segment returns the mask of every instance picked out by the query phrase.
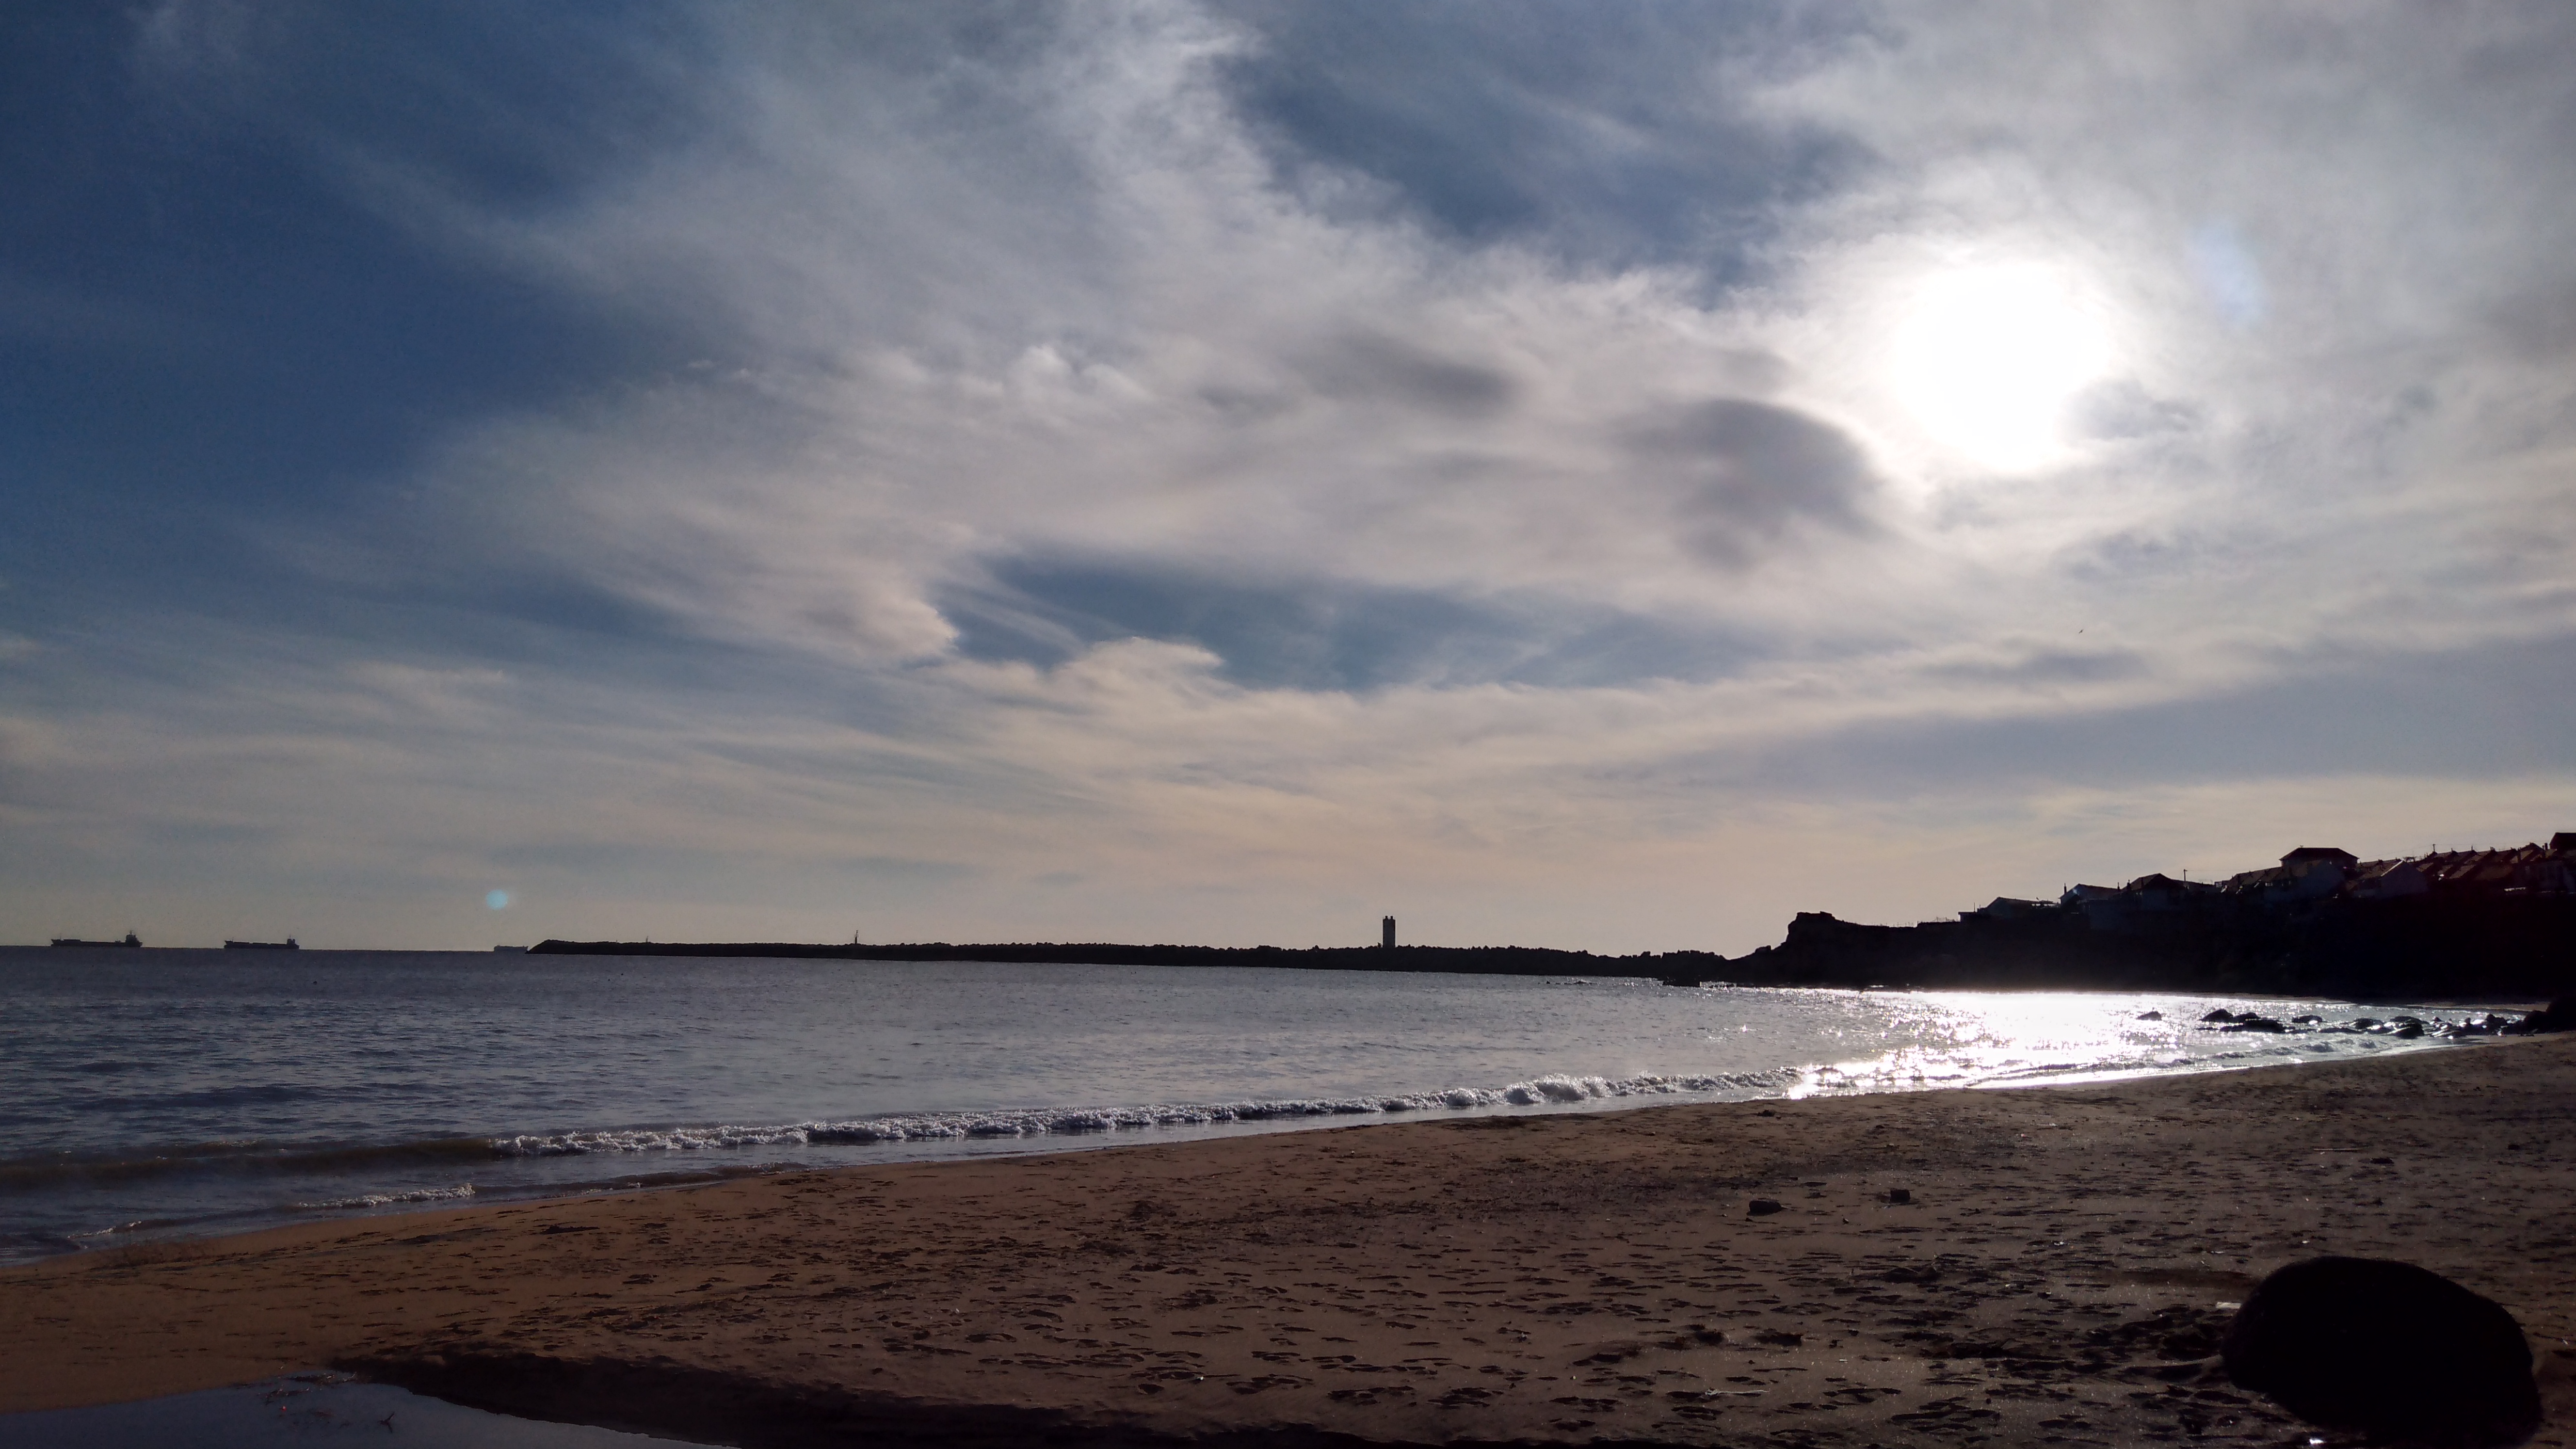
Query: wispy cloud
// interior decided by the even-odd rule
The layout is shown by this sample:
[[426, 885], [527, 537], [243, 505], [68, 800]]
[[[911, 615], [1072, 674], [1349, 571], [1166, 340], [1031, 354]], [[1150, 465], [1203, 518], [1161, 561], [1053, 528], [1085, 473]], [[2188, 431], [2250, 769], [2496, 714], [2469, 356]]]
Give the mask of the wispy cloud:
[[[1953, 849], [2126, 862], [2143, 827], [2069, 791], [2263, 802], [2193, 848], [2264, 852], [2281, 821], [2392, 830], [2386, 810], [2331, 804], [2365, 776], [2391, 797], [2488, 821], [2504, 774], [2534, 801], [2564, 800], [2576, 761], [2492, 721], [2565, 672], [2576, 619], [2568, 309], [2576, 190], [2561, 179], [2572, 29], [2549, 7], [2168, 10], [1699, 8], [1608, 20], [1553, 5], [1370, 13], [1386, 63], [1341, 55], [1306, 7], [1136, 5], [721, 15], [586, 43], [577, 91], [622, 96], [569, 115], [466, 63], [508, 32], [458, 21], [468, 56], [408, 62], [425, 91], [472, 100], [461, 130], [312, 79], [357, 21], [169, 5], [130, 36], [152, 86], [281, 142], [273, 158], [428, 255], [655, 341], [519, 401], [470, 391], [355, 490], [302, 514], [243, 509], [232, 526], [282, 578], [271, 600], [188, 617], [184, 633], [238, 669], [296, 659], [276, 688], [226, 689], [123, 639], [170, 614], [84, 606], [108, 654], [24, 650], [4, 676], [12, 827], [80, 838], [86, 877], [176, 871], [155, 829], [245, 831], [274, 897], [313, 848], [375, 893], [479, 900], [496, 870], [545, 873], [514, 910], [596, 922], [642, 910], [670, 934], [749, 928], [846, 877], [920, 933], [1195, 934], [1215, 939], [1416, 893], [1565, 944], [1749, 946], [1834, 871], [1831, 842], [1876, 833], [1891, 910], [1974, 880]], [[2485, 721], [2478, 752], [2443, 745], [2444, 702]], [[514, 173], [494, 159], [524, 130], [542, 163]], [[15, 920], [63, 884], [4, 898]]]

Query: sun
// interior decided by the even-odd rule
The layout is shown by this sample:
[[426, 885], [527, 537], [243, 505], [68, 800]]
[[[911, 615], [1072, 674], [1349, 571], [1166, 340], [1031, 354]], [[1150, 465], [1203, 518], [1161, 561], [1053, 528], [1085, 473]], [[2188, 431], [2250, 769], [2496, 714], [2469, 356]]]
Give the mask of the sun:
[[1894, 396], [1936, 444], [1977, 466], [2000, 472], [2026, 471], [2050, 463], [2066, 451], [2066, 413], [2075, 395], [2104, 376], [2114, 359], [2106, 310], [2078, 273], [2039, 261], [1948, 267], [1919, 280], [1901, 300], [1886, 359]]

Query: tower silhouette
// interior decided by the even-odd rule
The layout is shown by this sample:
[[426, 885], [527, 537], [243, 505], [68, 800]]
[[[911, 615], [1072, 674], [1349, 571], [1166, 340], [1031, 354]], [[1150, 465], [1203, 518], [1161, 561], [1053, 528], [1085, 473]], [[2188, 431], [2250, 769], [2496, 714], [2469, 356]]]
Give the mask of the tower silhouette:
[[1382, 949], [1391, 950], [1396, 947], [1396, 919], [1392, 914], [1382, 917]]

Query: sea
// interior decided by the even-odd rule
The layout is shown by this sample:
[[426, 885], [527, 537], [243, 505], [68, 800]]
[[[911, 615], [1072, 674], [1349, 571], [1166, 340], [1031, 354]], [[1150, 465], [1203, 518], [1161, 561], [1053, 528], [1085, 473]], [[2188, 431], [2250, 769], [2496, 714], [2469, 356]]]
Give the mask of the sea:
[[[790, 1168], [1049, 1151], [1476, 1114], [1590, 1112], [1663, 1103], [2022, 1085], [2454, 1049], [2439, 1031], [2462, 1012], [2330, 1001], [2054, 992], [1960, 993], [1663, 986], [1649, 979], [1207, 968], [316, 951], [286, 952], [0, 948], [0, 1261], [445, 1205], [644, 1189]], [[2223, 1031], [2203, 1016], [2258, 1008], [2288, 1031]], [[2409, 1015], [2432, 1029], [2406, 1040], [2385, 1024]]]

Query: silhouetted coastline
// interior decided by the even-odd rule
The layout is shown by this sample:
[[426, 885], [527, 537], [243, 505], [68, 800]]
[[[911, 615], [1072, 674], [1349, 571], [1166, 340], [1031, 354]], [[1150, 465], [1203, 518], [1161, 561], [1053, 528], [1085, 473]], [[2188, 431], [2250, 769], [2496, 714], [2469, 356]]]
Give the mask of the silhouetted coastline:
[[2271, 866], [2204, 883], [2153, 873], [2118, 887], [2072, 885], [2054, 901], [1999, 899], [1953, 919], [1900, 927], [1860, 925], [1821, 912], [1798, 914], [1782, 943], [1734, 960], [1708, 979], [1738, 984], [1979, 989], [2086, 989], [2334, 996], [2353, 1000], [2549, 998], [2576, 988], [2576, 832], [2559, 832], [2549, 843], [2366, 862], [2332, 847], [2300, 847]]
[[1534, 976], [1551, 975], [1613, 975], [1657, 977], [1713, 970], [1727, 965], [1726, 957], [1714, 952], [1639, 953], [1628, 957], [1533, 947], [1432, 947], [1407, 945], [1289, 949], [1266, 946], [1242, 948], [1163, 944], [1073, 943], [885, 944], [576, 942], [550, 939], [528, 949], [530, 954], [753, 957], [767, 958], [1216, 967], [1253, 967]]
[[2097, 930], [2066, 916], [2011, 920], [1977, 918], [1895, 927], [1844, 922], [1827, 913], [1801, 913], [1782, 943], [1730, 961], [1703, 981], [1782, 986], [1877, 986], [1922, 989], [2084, 989], [2327, 996], [2353, 1000], [2547, 998], [2576, 987], [2576, 897], [2337, 902], [2295, 919], [2224, 907], [2190, 913], [2137, 934]]
[[531, 953], [1319, 969], [1477, 974], [1651, 977], [1671, 984], [1913, 989], [2076, 989], [2330, 996], [2356, 1000], [2551, 998], [2576, 988], [2576, 832], [2559, 832], [2548, 844], [2364, 862], [2337, 848], [2299, 847], [2273, 866], [2206, 883], [2151, 874], [2119, 887], [2074, 885], [2053, 901], [1999, 899], [1951, 920], [1896, 927], [1850, 923], [1823, 912], [1799, 912], [1780, 943], [1734, 958], [1700, 950], [1619, 955], [1518, 946], [1225, 947], [1104, 943], [673, 943], [545, 940]]

